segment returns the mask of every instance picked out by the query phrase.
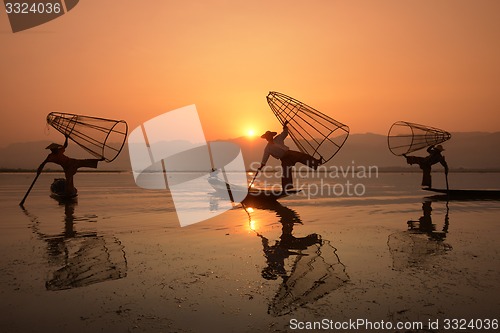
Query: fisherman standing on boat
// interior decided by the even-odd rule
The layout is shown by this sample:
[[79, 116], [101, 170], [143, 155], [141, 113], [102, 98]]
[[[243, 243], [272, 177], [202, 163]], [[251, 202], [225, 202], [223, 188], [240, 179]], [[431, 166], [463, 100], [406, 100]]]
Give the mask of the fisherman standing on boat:
[[423, 172], [422, 182], [422, 186], [425, 187], [431, 188], [432, 186], [431, 169], [432, 165], [439, 163], [443, 166], [445, 171], [446, 177], [448, 173], [448, 166], [446, 161], [443, 155], [441, 154], [444, 149], [441, 144], [436, 146], [432, 145], [426, 151], [430, 154], [426, 157], [410, 156], [406, 156], [404, 153], [403, 155], [409, 165], [415, 164], [419, 165]]
[[293, 188], [292, 169], [296, 163], [301, 163], [310, 167], [316, 170], [321, 163], [321, 161], [309, 155], [302, 152], [291, 150], [284, 143], [285, 138], [288, 136], [288, 130], [287, 126], [288, 122], [283, 123], [283, 131], [278, 136], [276, 132], [267, 131], [260, 137], [267, 140], [268, 142], [265, 148], [262, 160], [261, 165], [258, 169], [260, 171], [266, 164], [270, 156], [272, 156], [281, 161], [282, 169], [282, 188], [284, 192]]
[[40, 165], [37, 170], [37, 174], [41, 173], [45, 164], [51, 162], [59, 165], [63, 168], [65, 175], [66, 181], [65, 188], [65, 192], [67, 196], [74, 196], [77, 191], [74, 186], [73, 177], [76, 173], [78, 169], [82, 167], [97, 168], [98, 162], [104, 160], [104, 157], [100, 159], [75, 159], [68, 157], [64, 155], [65, 149], [68, 144], [68, 135], [65, 140], [64, 145], [53, 143], [46, 147], [46, 149], [50, 149], [51, 153], [47, 157]]

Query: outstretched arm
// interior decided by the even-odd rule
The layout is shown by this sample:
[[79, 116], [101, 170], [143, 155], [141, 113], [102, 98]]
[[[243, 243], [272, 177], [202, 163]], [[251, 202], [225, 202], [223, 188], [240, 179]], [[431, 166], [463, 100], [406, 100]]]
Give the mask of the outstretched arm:
[[63, 147], [66, 148], [67, 148], [68, 144], [68, 140], [69, 136], [65, 136], [65, 141]]

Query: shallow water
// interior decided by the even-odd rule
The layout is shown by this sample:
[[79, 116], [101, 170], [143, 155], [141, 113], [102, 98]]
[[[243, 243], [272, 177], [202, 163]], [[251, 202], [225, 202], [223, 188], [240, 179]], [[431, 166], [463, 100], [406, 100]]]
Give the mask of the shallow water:
[[[447, 201], [419, 189], [420, 174], [381, 173], [376, 177], [358, 179], [335, 179], [331, 177], [301, 177], [300, 183], [305, 189], [301, 194], [281, 199], [275, 204], [235, 205], [231, 210], [223, 212], [227, 204], [203, 191], [191, 192], [191, 206], [211, 213], [213, 218], [181, 229], [171, 195], [165, 190], [147, 190], [137, 187], [129, 173], [80, 173], [74, 179], [80, 193], [76, 203], [61, 204], [49, 197], [48, 188], [56, 174], [42, 174], [22, 209], [17, 205], [33, 179], [33, 174], [0, 174], [0, 207], [3, 213], [0, 225], [1, 270], [0, 307], [2, 325], [8, 332], [45, 331], [181, 332], [221, 331], [225, 332], [292, 331], [297, 320], [303, 323], [326, 319], [341, 323], [361, 319], [377, 323], [422, 323], [425, 331], [476, 331], [445, 328], [446, 319], [499, 320], [500, 269], [499, 220], [500, 200]], [[500, 188], [500, 176], [494, 173], [456, 173], [449, 176], [451, 188]], [[344, 184], [348, 180], [364, 189], [363, 195], [359, 196], [328, 192], [336, 184]], [[442, 174], [434, 174], [436, 187], [445, 187]], [[440, 326], [436, 329], [428, 326], [437, 321]], [[264, 176], [256, 183], [263, 186]], [[266, 185], [276, 181], [270, 177]], [[358, 331], [371, 327], [359, 326]]]

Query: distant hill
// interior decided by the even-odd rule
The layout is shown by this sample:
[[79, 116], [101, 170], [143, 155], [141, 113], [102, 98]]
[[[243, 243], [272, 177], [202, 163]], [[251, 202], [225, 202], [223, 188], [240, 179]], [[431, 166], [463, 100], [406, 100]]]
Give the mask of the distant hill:
[[[491, 133], [475, 132], [452, 133], [452, 139], [442, 145], [446, 148], [444, 154], [451, 168], [455, 170], [459, 169], [490, 170], [500, 170], [500, 132]], [[382, 169], [400, 168], [409, 168], [403, 158], [392, 155], [387, 147], [387, 139], [385, 135], [367, 133], [365, 134], [351, 134], [343, 147], [339, 152], [327, 165], [347, 166], [354, 164], [360, 166], [377, 166]], [[36, 169], [50, 151], [43, 149], [51, 142], [45, 141], [36, 142], [16, 143], [0, 149], [0, 169]], [[266, 142], [262, 139], [242, 137], [228, 140], [237, 144], [241, 147], [245, 163], [248, 169], [252, 162], [260, 162]], [[131, 170], [127, 144], [119, 157], [111, 163], [100, 163], [99, 170]], [[66, 153], [70, 156], [80, 158], [92, 158], [89, 154], [71, 142]], [[271, 158], [268, 165], [278, 165], [278, 161]], [[46, 168], [58, 170], [58, 166], [49, 164]], [[295, 147], [291, 139], [288, 143], [291, 148]], [[415, 155], [425, 155], [425, 151], [421, 151]]]
[[[490, 133], [484, 133], [460, 132], [458, 133], [452, 133], [452, 139], [442, 144], [445, 149], [444, 155], [451, 169], [500, 169], [500, 156], [499, 152], [500, 142], [500, 132]], [[370, 134], [353, 134], [348, 139], [341, 151], [333, 159], [335, 164], [347, 165], [353, 161], [359, 165], [375, 165], [381, 168], [402, 167], [407, 167], [404, 158], [395, 156], [389, 151], [387, 144], [387, 137], [384, 135]], [[411, 154], [414, 155], [425, 156], [427, 151], [423, 150]]]
[[[445, 150], [444, 154], [451, 169], [500, 170], [500, 132], [491, 133], [475, 132], [452, 133], [452, 138], [443, 144]], [[347, 166], [352, 164], [366, 166], [377, 166], [383, 169], [398, 169], [410, 167], [405, 162], [404, 158], [393, 155], [388, 149], [386, 136], [372, 133], [364, 134], [351, 134], [340, 151], [327, 165]], [[260, 161], [266, 142], [260, 138], [251, 140], [244, 138], [231, 140], [241, 146], [247, 165], [252, 161]], [[426, 156], [426, 151], [414, 152], [414, 155]], [[293, 148], [293, 142], [289, 140], [289, 146]], [[273, 161], [272, 165], [278, 165], [277, 161]]]
[[[52, 141], [38, 141], [34, 142], [16, 143], [0, 149], [0, 155], [2, 158], [0, 161], [0, 169], [26, 169], [31, 170], [37, 168], [50, 152], [49, 150], [45, 149]], [[125, 145], [121, 153], [113, 163], [99, 162], [99, 170], [131, 170], [127, 145]], [[95, 158], [76, 144], [70, 142], [66, 151], [66, 155], [76, 158]], [[50, 163], [48, 163], [45, 168], [47, 170], [60, 170], [61, 168], [57, 165]]]

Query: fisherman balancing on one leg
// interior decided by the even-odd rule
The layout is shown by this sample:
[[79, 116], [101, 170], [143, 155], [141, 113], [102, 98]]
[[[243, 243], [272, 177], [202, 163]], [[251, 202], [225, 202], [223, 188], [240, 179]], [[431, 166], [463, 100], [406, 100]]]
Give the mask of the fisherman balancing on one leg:
[[68, 135], [65, 140], [64, 145], [53, 143], [49, 145], [46, 149], [50, 149], [52, 151], [40, 165], [37, 170], [37, 174], [41, 173], [46, 163], [52, 162], [59, 165], [63, 168], [65, 175], [66, 181], [65, 194], [68, 196], [74, 196], [76, 192], [73, 181], [73, 177], [76, 173], [79, 168], [83, 167], [96, 168], [99, 161], [103, 161], [104, 157], [100, 159], [75, 159], [64, 155], [65, 149], [68, 144]]
[[266, 164], [270, 156], [272, 156], [281, 161], [282, 169], [282, 187], [283, 191], [291, 190], [293, 187], [292, 168], [297, 163], [301, 163], [310, 167], [316, 170], [322, 163], [321, 159], [317, 159], [305, 153], [297, 151], [291, 150], [284, 143], [285, 138], [288, 136], [288, 130], [287, 126], [288, 122], [283, 123], [283, 131], [278, 136], [276, 132], [267, 131], [260, 137], [268, 141], [264, 151], [261, 165], [258, 170], [260, 171]]
[[409, 156], [404, 155], [408, 164], [418, 164], [423, 171], [422, 184], [423, 187], [431, 188], [432, 186], [431, 169], [432, 165], [439, 163], [444, 167], [446, 177], [448, 174], [448, 166], [446, 161], [443, 155], [441, 154], [444, 149], [440, 144], [436, 146], [432, 145], [426, 150], [429, 154], [427, 157]]

